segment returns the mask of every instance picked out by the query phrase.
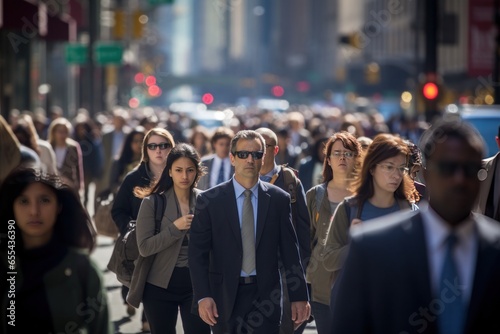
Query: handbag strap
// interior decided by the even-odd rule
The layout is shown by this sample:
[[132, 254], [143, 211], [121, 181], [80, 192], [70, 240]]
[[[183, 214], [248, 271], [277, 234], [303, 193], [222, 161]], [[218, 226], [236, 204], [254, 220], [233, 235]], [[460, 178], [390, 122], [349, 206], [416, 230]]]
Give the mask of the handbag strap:
[[[164, 212], [166, 208], [165, 197], [164, 199], [163, 193], [159, 194], [158, 193], [154, 193], [155, 199], [154, 205], [155, 217], [155, 229], [154, 233], [155, 235], [159, 233], [160, 231], [161, 223]], [[158, 210], [158, 207], [161, 207], [161, 210]]]

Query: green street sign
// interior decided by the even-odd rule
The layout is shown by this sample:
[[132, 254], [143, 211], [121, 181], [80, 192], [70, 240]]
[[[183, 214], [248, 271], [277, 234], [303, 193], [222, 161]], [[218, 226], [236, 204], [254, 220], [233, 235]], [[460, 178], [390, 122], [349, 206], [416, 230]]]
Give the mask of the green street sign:
[[122, 60], [123, 52], [123, 46], [120, 44], [112, 42], [101, 42], [96, 44], [94, 49], [95, 59], [96, 62], [101, 65], [108, 65], [113, 64], [117, 65], [121, 64]]
[[149, 0], [149, 4], [154, 6], [154, 5], [171, 4], [175, 1], [173, 0]]
[[66, 44], [65, 49], [65, 59], [68, 64], [84, 64], [87, 62], [88, 58], [88, 49], [87, 45], [78, 43], [72, 43], [70, 44]]

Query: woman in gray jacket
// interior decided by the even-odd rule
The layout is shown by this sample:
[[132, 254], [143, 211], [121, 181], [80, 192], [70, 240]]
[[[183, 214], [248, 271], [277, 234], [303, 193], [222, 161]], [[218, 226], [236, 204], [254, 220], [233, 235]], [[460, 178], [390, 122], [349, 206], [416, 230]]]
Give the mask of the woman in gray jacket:
[[[199, 178], [203, 173], [199, 156], [195, 149], [189, 144], [178, 144], [171, 151], [167, 158], [166, 166], [158, 182], [148, 188], [135, 188], [135, 195], [143, 199], [138, 215], [136, 231], [139, 251], [141, 255], [145, 257], [155, 255], [154, 261], [148, 274], [142, 300], [152, 333], [174, 333], [179, 310], [180, 310], [185, 334], [198, 334], [211, 333], [208, 325], [204, 323], [198, 315], [192, 312], [193, 300], [193, 293], [188, 264], [189, 231], [193, 217], [193, 210], [198, 190], [194, 188]], [[165, 197], [166, 207], [159, 234], [155, 234], [155, 215], [152, 193], [160, 193]]]

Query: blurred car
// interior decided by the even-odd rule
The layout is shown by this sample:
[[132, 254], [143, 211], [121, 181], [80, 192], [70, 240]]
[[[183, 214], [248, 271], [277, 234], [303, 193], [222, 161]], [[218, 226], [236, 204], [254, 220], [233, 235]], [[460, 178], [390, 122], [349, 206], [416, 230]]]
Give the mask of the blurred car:
[[446, 108], [447, 114], [456, 114], [462, 119], [471, 124], [479, 131], [486, 145], [486, 158], [497, 153], [499, 149], [496, 143], [495, 138], [498, 134], [500, 123], [500, 105], [463, 105], [461, 106], [451, 105]]
[[229, 122], [233, 115], [232, 111], [228, 110], [223, 111], [209, 110], [204, 111], [200, 111], [190, 114], [191, 118], [199, 125], [203, 126], [209, 130], [214, 129], [221, 126], [228, 126]]

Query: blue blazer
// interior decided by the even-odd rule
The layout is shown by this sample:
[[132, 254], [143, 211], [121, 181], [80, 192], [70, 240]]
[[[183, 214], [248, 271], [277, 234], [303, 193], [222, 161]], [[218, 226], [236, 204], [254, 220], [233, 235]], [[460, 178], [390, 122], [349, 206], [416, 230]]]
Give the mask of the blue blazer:
[[[206, 297], [212, 297], [215, 301], [219, 315], [219, 323], [228, 321], [232, 313], [234, 305], [239, 302], [236, 299], [243, 256], [240, 224], [232, 179], [199, 194], [197, 200], [194, 217], [190, 231], [189, 262], [195, 302]], [[287, 278], [290, 301], [308, 301], [308, 295], [303, 268], [299, 256], [296, 236], [291, 222], [290, 195], [279, 188], [267, 183], [259, 181], [256, 241], [256, 266], [258, 293], [260, 300], [273, 303], [269, 317], [271, 322], [279, 323], [281, 316], [280, 296], [282, 296], [280, 274], [278, 264], [278, 254], [288, 272]]]
[[[436, 297], [432, 295], [425, 235], [421, 214], [418, 210], [392, 214], [376, 220], [356, 230], [352, 235], [349, 253], [343, 270], [332, 291], [333, 333], [381, 333], [401, 333], [438, 334], [437, 318], [432, 310], [437, 310]], [[500, 333], [500, 324], [498, 320], [500, 312], [500, 228], [497, 222], [478, 214], [474, 214], [478, 235], [478, 249], [474, 279], [466, 320], [464, 334], [487, 333]]]

